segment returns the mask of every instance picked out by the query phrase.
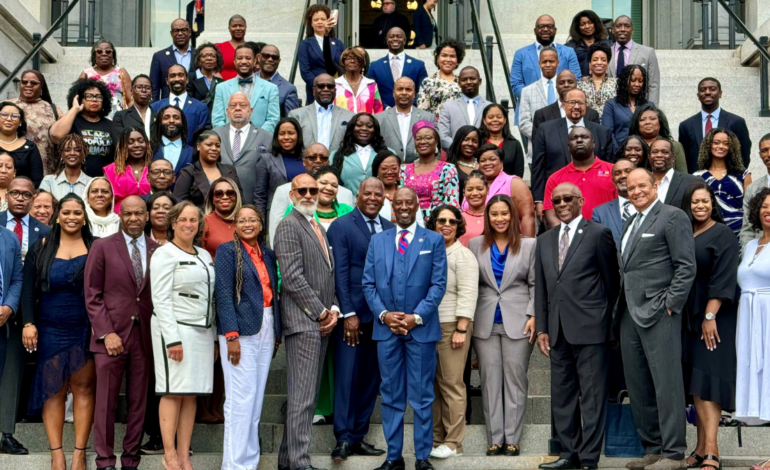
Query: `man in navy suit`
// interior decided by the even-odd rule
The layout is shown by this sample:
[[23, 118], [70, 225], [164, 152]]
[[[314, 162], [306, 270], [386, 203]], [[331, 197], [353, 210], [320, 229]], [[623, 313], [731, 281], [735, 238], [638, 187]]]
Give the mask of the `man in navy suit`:
[[[6, 359], [6, 354], [8, 342], [8, 325], [14, 318], [21, 317], [18, 313], [22, 288], [22, 263], [20, 245], [15, 234], [0, 226], [0, 329], [0, 375], [0, 381], [2, 381]], [[6, 395], [3, 395], [3, 401], [7, 401]], [[22, 336], [19, 332], [19, 343]]]
[[682, 122], [679, 127], [679, 141], [684, 148], [689, 174], [699, 170], [697, 161], [701, 144], [708, 130], [718, 128], [729, 130], [736, 134], [741, 144], [741, 153], [745, 168], [749, 167], [752, 142], [749, 133], [745, 120], [741, 117], [721, 109], [720, 102], [722, 95], [721, 83], [716, 78], [706, 77], [699, 82], [697, 95], [701, 105], [701, 111]]
[[[23, 320], [19, 310], [13, 309], [17, 313], [6, 322], [8, 330], [0, 332], [0, 336], [7, 334], [7, 345], [5, 349], [5, 371], [0, 383], [0, 431], [3, 435], [0, 439], [0, 451], [7, 454], [24, 455], [28, 453], [27, 449], [13, 437], [14, 433], [26, 355], [22, 341]], [[50, 231], [49, 227], [29, 215], [34, 199], [35, 188], [33, 182], [26, 177], [16, 177], [11, 182], [5, 195], [9, 210], [0, 213], [0, 225], [11, 231], [18, 241], [22, 262], [31, 246]], [[26, 409], [26, 402], [21, 405]]]
[[636, 168], [633, 162], [625, 158], [621, 158], [614, 165], [612, 169], [612, 180], [619, 197], [595, 208], [592, 215], [592, 220], [603, 225], [611, 230], [615, 243], [619, 248], [621, 241], [623, 224], [629, 218], [637, 212], [628, 198], [627, 183], [627, 176], [632, 170]]
[[404, 416], [407, 398], [414, 411], [414, 426], [415, 470], [432, 470], [433, 466], [428, 460], [433, 442], [432, 404], [435, 398], [434, 383], [436, 368], [436, 344], [441, 338], [441, 329], [438, 316], [438, 307], [446, 291], [447, 273], [446, 251], [443, 237], [438, 233], [424, 229], [415, 222], [419, 207], [417, 193], [409, 187], [401, 187], [394, 195], [393, 206], [398, 226], [373, 236], [367, 253], [362, 284], [367, 303], [375, 316], [373, 337], [377, 344], [378, 357], [382, 379], [381, 385], [383, 430], [388, 446], [387, 459], [377, 470], [404, 470], [403, 450]]
[[174, 169], [175, 176], [178, 175], [182, 168], [193, 163], [193, 147], [187, 144], [188, 140], [188, 129], [185, 115], [176, 107], [167, 105], [158, 112], [158, 117], [154, 126], [157, 138], [153, 142], [153, 160], [162, 158], [169, 161]]
[[419, 90], [422, 82], [428, 75], [424, 62], [405, 54], [404, 49], [407, 41], [405, 33], [400, 27], [392, 27], [387, 34], [388, 55], [372, 63], [367, 74], [368, 78], [375, 80], [383, 103], [388, 107], [395, 107], [393, 93], [396, 80], [402, 77], [410, 77], [416, 85], [415, 90]]
[[371, 177], [361, 182], [356, 199], [357, 209], [333, 222], [327, 234], [335, 256], [335, 287], [345, 326], [334, 331], [334, 429], [337, 445], [331, 455], [338, 464], [350, 455], [382, 455], [386, 451], [377, 449], [362, 440], [369, 431], [369, 423], [375, 404], [381, 379], [377, 359], [377, 344], [373, 339], [374, 317], [364, 297], [362, 281], [366, 257], [371, 238], [377, 233], [394, 228], [394, 224], [378, 215], [384, 203], [384, 185], [379, 179]]
[[190, 44], [190, 40], [192, 32], [189, 24], [185, 19], [179, 18], [171, 22], [171, 35], [173, 42], [172, 46], [157, 52], [153, 54], [150, 70], [150, 77], [152, 84], [152, 97], [153, 101], [168, 97], [169, 93], [169, 88], [166, 80], [168, 71], [171, 66], [177, 64], [181, 65], [189, 72], [192, 66], [192, 56], [193, 52]]
[[206, 105], [198, 100], [188, 96], [187, 90], [188, 78], [188, 72], [182, 65], [173, 65], [168, 69], [167, 83], [170, 89], [170, 93], [167, 98], [162, 99], [151, 104], [151, 107], [158, 115], [160, 110], [170, 105], [179, 108], [184, 112], [186, 119], [188, 132], [187, 145], [193, 145], [194, 133], [198, 130], [211, 125], [211, 120], [208, 108]]
[[296, 87], [291, 83], [284, 79], [277, 71], [281, 61], [279, 49], [273, 45], [267, 45], [263, 47], [258, 55], [259, 73], [260, 78], [274, 84], [278, 87], [279, 95], [280, 114], [282, 118], [287, 116], [290, 111], [299, 107], [299, 101]]

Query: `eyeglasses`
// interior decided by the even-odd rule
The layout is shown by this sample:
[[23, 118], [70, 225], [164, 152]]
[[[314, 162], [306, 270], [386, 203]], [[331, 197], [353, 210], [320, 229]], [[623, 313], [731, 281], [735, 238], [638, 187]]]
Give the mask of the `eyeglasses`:
[[4, 119], [5, 120], [12, 120], [14, 121], [20, 119], [20, 115], [21, 114], [17, 113], [0, 112], [0, 118]]
[[581, 107], [586, 105], [586, 102], [584, 101], [580, 101], [572, 100], [570, 101], [566, 101], [565, 103], [570, 107], [575, 107], [579, 106]]
[[113, 50], [111, 49], [96, 49], [95, 51], [96, 55], [111, 55], [113, 54]]
[[279, 55], [266, 53], [261, 53], [262, 58], [265, 60], [269, 60], [271, 59], [275, 61], [280, 61], [280, 57]]
[[235, 199], [236, 197], [236, 191], [232, 189], [228, 189], [230, 190], [215, 190], [213, 194], [215, 199], [226, 197], [231, 199]]
[[162, 170], [158, 169], [154, 169], [149, 171], [150, 174], [155, 177], [159, 176], [162, 174], [165, 176], [169, 177], [173, 175], [175, 171], [168, 169]]
[[251, 218], [247, 219], [243, 218], [240, 218], [236, 220], [236, 224], [241, 225], [248, 223], [252, 225], [255, 225], [259, 223], [261, 224], [262, 222], [260, 219], [255, 217], [256, 218]]
[[41, 82], [36, 80], [21, 80], [21, 84], [24, 86], [36, 86], [41, 85]]
[[555, 206], [559, 205], [563, 201], [567, 204], [568, 204], [572, 203], [575, 199], [579, 197], [580, 196], [568, 195], [566, 196], [560, 197], [556, 197], [552, 198], [552, 205]]
[[188, 28], [173, 28], [175, 29], [171, 29], [171, 33], [174, 34], [185, 33], [190, 31], [190, 29]]
[[214, 53], [206, 53], [202, 54], [198, 57], [206, 59], [207, 58], [216, 58], [216, 54]]
[[87, 101], [102, 101], [103, 99], [102, 95], [100, 94], [88, 94], [88, 93], [84, 95], [84, 100]]
[[330, 158], [329, 155], [315, 154], [313, 155], [307, 155], [305, 156], [305, 160], [312, 162], [328, 162], [329, 158]]
[[428, 143], [434, 141], [434, 136], [430, 136], [430, 137], [417, 138], [413, 139], [415, 140], [415, 143], [420, 143], [424, 142]]
[[336, 84], [316, 84], [315, 87], [316, 88], [320, 90], [326, 89], [331, 90], [336, 88]]
[[305, 197], [308, 192], [309, 192], [311, 196], [316, 196], [318, 193], [318, 189], [317, 187], [315, 188], [297, 188], [293, 191], [296, 191], [301, 197]]
[[140, 91], [151, 91], [152, 89], [152, 87], [148, 85], [135, 85], [134, 88], [135, 90]]
[[437, 223], [441, 225], [447, 225], [447, 224], [453, 227], [457, 226], [459, 222], [457, 219], [449, 219], [441, 217], [443, 218], [437, 218]]
[[33, 198], [33, 193], [28, 191], [11, 190], [7, 192], [8, 195], [15, 199], [19, 199], [20, 195], [23, 200], [27, 201]]

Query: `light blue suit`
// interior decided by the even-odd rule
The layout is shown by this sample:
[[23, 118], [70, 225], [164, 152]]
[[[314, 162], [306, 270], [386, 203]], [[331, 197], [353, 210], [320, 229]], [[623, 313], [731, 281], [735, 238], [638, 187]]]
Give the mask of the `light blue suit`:
[[[361, 182], [365, 179], [372, 176], [372, 163], [378, 152], [372, 148], [369, 155], [367, 164], [365, 168], [363, 167], [360, 159], [356, 153], [347, 156], [343, 156], [344, 162], [341, 172], [340, 179], [343, 185], [347, 188], [356, 196]], [[339, 157], [339, 150], [335, 150], [330, 154], [329, 164], [333, 163], [335, 159]], [[397, 154], [397, 152], [389, 148], [392, 153]]]
[[[520, 100], [522, 89], [526, 86], [536, 82], [541, 78], [541, 71], [539, 65], [539, 58], [535, 44], [531, 44], [520, 49], [515, 52], [510, 75], [510, 85], [517, 100]], [[566, 69], [572, 70], [579, 82], [581, 79], [581, 74], [580, 65], [573, 49], [563, 45], [554, 43], [553, 46], [557, 49], [559, 61], [559, 65], [557, 70], [557, 74]], [[515, 124], [518, 125], [518, 114], [519, 108], [517, 105], [515, 119]]]
[[[279, 90], [276, 85], [254, 75], [254, 81], [251, 93], [250, 103], [253, 109], [251, 119], [253, 125], [259, 127], [272, 134], [280, 119], [280, 105]], [[223, 126], [230, 123], [225, 111], [231, 95], [239, 90], [238, 77], [221, 83], [217, 85], [212, 113], [212, 124], [214, 128]]]
[[[17, 315], [19, 309], [23, 277], [22, 270], [21, 247], [16, 235], [2, 226], [0, 229], [0, 265], [2, 268], [2, 298], [0, 301], [0, 305], [7, 306], [13, 310], [12, 316]], [[6, 353], [9, 318], [4, 327], [0, 333], [0, 378], [2, 377], [6, 359]]]
[[[398, 460], [402, 458], [403, 442], [403, 421], [407, 398], [414, 411], [414, 443], [416, 459], [423, 460], [428, 458], [433, 444], [432, 406], [434, 399], [434, 382], [436, 367], [436, 344], [442, 337], [437, 309], [446, 291], [447, 275], [446, 251], [443, 237], [436, 233], [417, 226], [412, 240], [404, 256], [398, 253], [395, 243], [399, 226], [372, 236], [367, 254], [362, 283], [366, 300], [374, 316], [373, 337], [378, 343], [378, 357], [382, 379], [380, 391], [383, 398], [382, 409], [383, 430], [388, 444], [387, 460]], [[393, 311], [418, 314], [422, 319], [423, 325], [418, 325], [405, 335], [396, 335], [378, 319], [382, 311]]]

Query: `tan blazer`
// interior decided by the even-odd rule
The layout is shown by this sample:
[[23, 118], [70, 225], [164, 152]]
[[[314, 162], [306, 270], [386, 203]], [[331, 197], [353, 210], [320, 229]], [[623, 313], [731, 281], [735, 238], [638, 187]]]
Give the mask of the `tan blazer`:
[[520, 251], [516, 254], [508, 253], [502, 281], [498, 289], [492, 266], [489, 247], [482, 251], [483, 235], [470, 240], [469, 248], [478, 261], [480, 271], [479, 280], [479, 290], [474, 323], [473, 337], [487, 339], [490, 335], [493, 327], [496, 308], [499, 301], [505, 332], [510, 339], [518, 339], [528, 337], [524, 332], [525, 325], [529, 318], [534, 316], [536, 238], [522, 238]]

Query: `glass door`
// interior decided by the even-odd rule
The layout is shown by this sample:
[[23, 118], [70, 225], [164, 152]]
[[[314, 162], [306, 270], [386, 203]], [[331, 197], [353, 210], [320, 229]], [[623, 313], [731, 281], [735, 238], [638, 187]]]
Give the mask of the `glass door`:
[[172, 39], [170, 33], [170, 26], [173, 21], [178, 18], [184, 18], [186, 14], [186, 7], [188, 0], [183, 1], [181, 0], [152, 0], [150, 28], [150, 38], [152, 47], [157, 48], [166, 48], [172, 44]]

